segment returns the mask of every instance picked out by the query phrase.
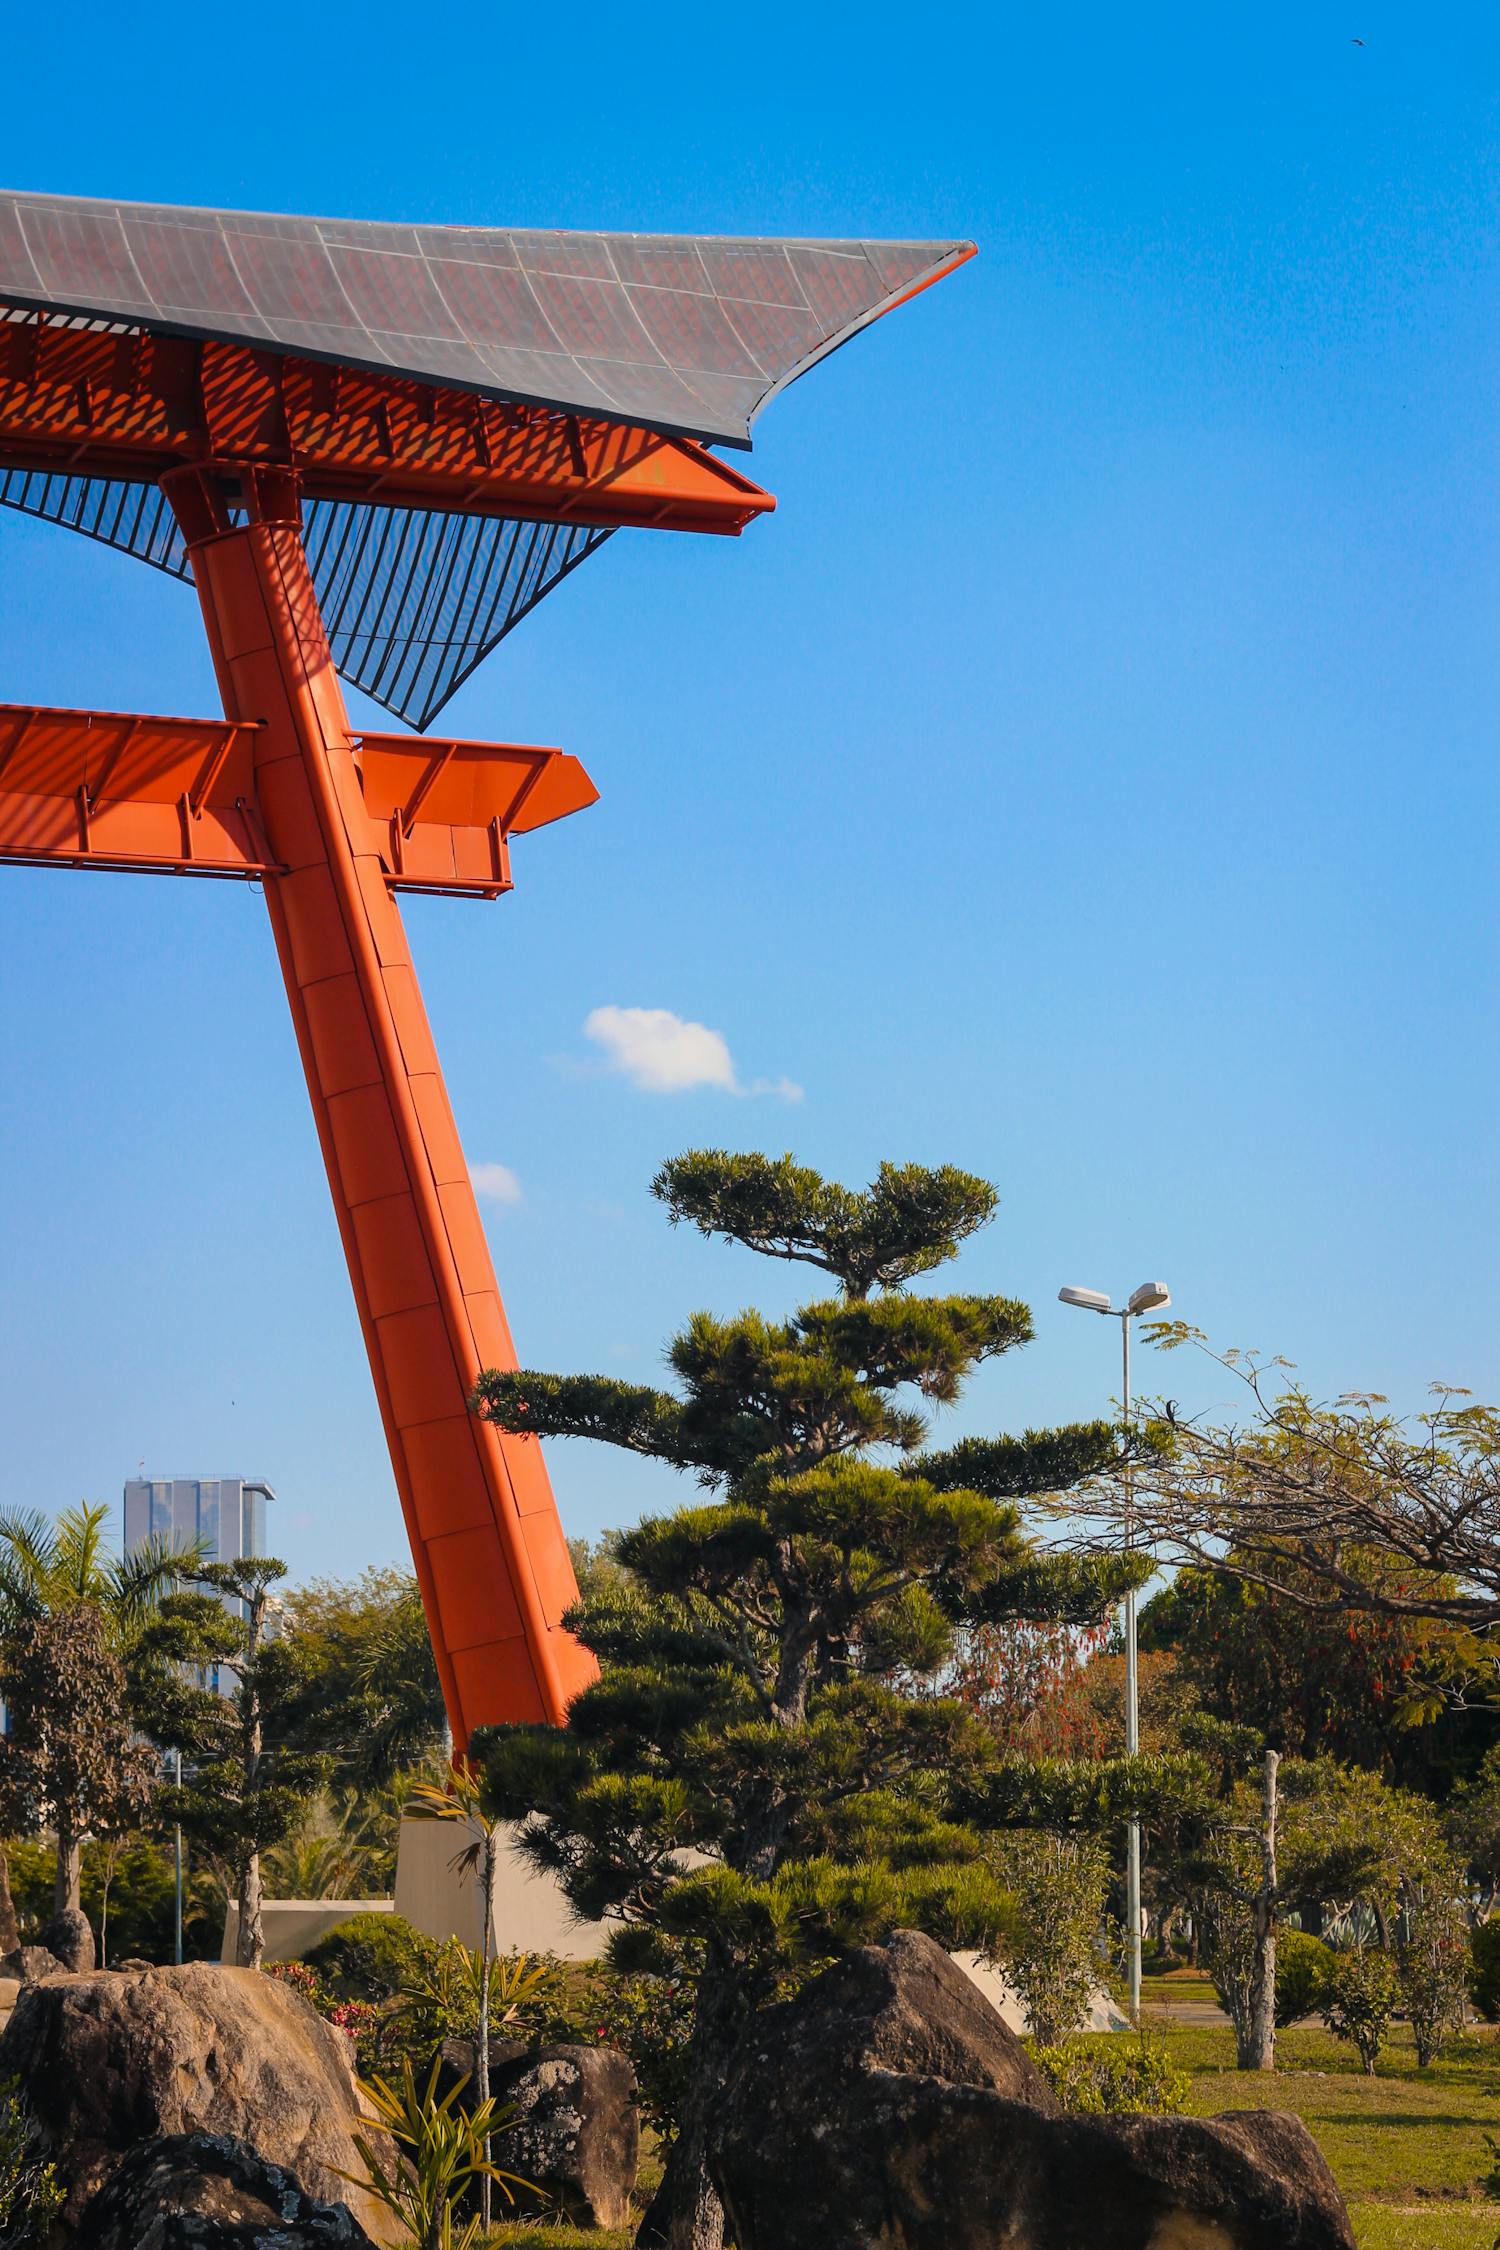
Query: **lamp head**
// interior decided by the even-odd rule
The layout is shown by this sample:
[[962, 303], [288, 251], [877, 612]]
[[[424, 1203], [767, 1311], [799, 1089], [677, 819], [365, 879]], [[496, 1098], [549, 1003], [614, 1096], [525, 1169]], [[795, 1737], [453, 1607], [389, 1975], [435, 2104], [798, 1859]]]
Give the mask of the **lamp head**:
[[1132, 1315], [1169, 1306], [1171, 1301], [1169, 1292], [1165, 1283], [1160, 1281], [1142, 1283], [1133, 1291], [1128, 1301], [1127, 1310]]
[[1064, 1287], [1059, 1292], [1059, 1300], [1070, 1305], [1104, 1314], [1111, 1312], [1112, 1308], [1107, 1294], [1099, 1291], [1080, 1287]]

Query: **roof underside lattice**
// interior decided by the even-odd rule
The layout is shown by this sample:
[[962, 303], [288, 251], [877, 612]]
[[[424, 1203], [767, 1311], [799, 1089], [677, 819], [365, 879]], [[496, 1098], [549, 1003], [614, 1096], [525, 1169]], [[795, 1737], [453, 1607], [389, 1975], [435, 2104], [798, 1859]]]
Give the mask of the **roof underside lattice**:
[[[336, 666], [345, 679], [418, 731], [424, 730], [474, 669], [547, 593], [614, 534], [597, 528], [320, 500], [306, 502], [304, 534], [308, 559]], [[90, 477], [0, 470], [0, 504], [55, 522], [121, 549], [187, 583], [191, 576], [186, 547], [166, 499], [156, 486]]]
[[[748, 447], [753, 421], [772, 395], [863, 327], [971, 255], [970, 244], [587, 234], [331, 221], [0, 192], [0, 303], [66, 326], [78, 322], [228, 342], [720, 444]], [[606, 529], [317, 498], [306, 504], [309, 559], [339, 670], [375, 700], [422, 729], [500, 638], [611, 534]], [[156, 485], [0, 466], [0, 503], [83, 531], [186, 579], [187, 553]]]

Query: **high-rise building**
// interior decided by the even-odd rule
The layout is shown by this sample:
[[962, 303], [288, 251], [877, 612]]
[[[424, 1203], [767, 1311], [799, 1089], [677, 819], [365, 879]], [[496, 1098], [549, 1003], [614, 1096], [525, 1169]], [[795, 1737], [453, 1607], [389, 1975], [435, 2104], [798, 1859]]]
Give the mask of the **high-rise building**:
[[137, 1553], [152, 1540], [186, 1549], [198, 1545], [203, 1560], [225, 1562], [266, 1553], [266, 1506], [276, 1495], [264, 1481], [224, 1478], [129, 1479], [124, 1487], [124, 1548], [127, 1555]]

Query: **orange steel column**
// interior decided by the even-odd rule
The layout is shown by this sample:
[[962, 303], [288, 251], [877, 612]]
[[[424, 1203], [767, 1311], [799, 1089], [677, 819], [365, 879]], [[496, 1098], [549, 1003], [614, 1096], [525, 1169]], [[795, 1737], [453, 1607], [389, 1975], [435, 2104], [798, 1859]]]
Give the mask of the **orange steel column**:
[[247, 524], [232, 525], [213, 481], [186, 470], [164, 480], [187, 540], [227, 718], [262, 721], [255, 772], [257, 807], [273, 856], [287, 871], [264, 882], [267, 903], [459, 1756], [475, 1726], [494, 1720], [562, 1722], [569, 1700], [594, 1674], [593, 1659], [560, 1625], [576, 1584], [538, 1442], [502, 1435], [470, 1414], [466, 1401], [481, 1367], [515, 1367], [514, 1350], [396, 902], [388, 889], [349, 738], [348, 719], [302, 547], [296, 479], [281, 471], [246, 477]]

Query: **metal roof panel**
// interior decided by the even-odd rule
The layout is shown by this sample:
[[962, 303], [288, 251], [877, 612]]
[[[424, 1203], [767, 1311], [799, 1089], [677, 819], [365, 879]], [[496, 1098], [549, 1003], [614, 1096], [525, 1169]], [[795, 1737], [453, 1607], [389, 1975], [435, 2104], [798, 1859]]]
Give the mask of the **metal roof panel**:
[[880, 242], [631, 235], [445, 227], [156, 206], [0, 191], [0, 301], [261, 346], [554, 408], [597, 414], [714, 443], [749, 446], [753, 421], [770, 396], [873, 319], [973, 254], [965, 241]]

